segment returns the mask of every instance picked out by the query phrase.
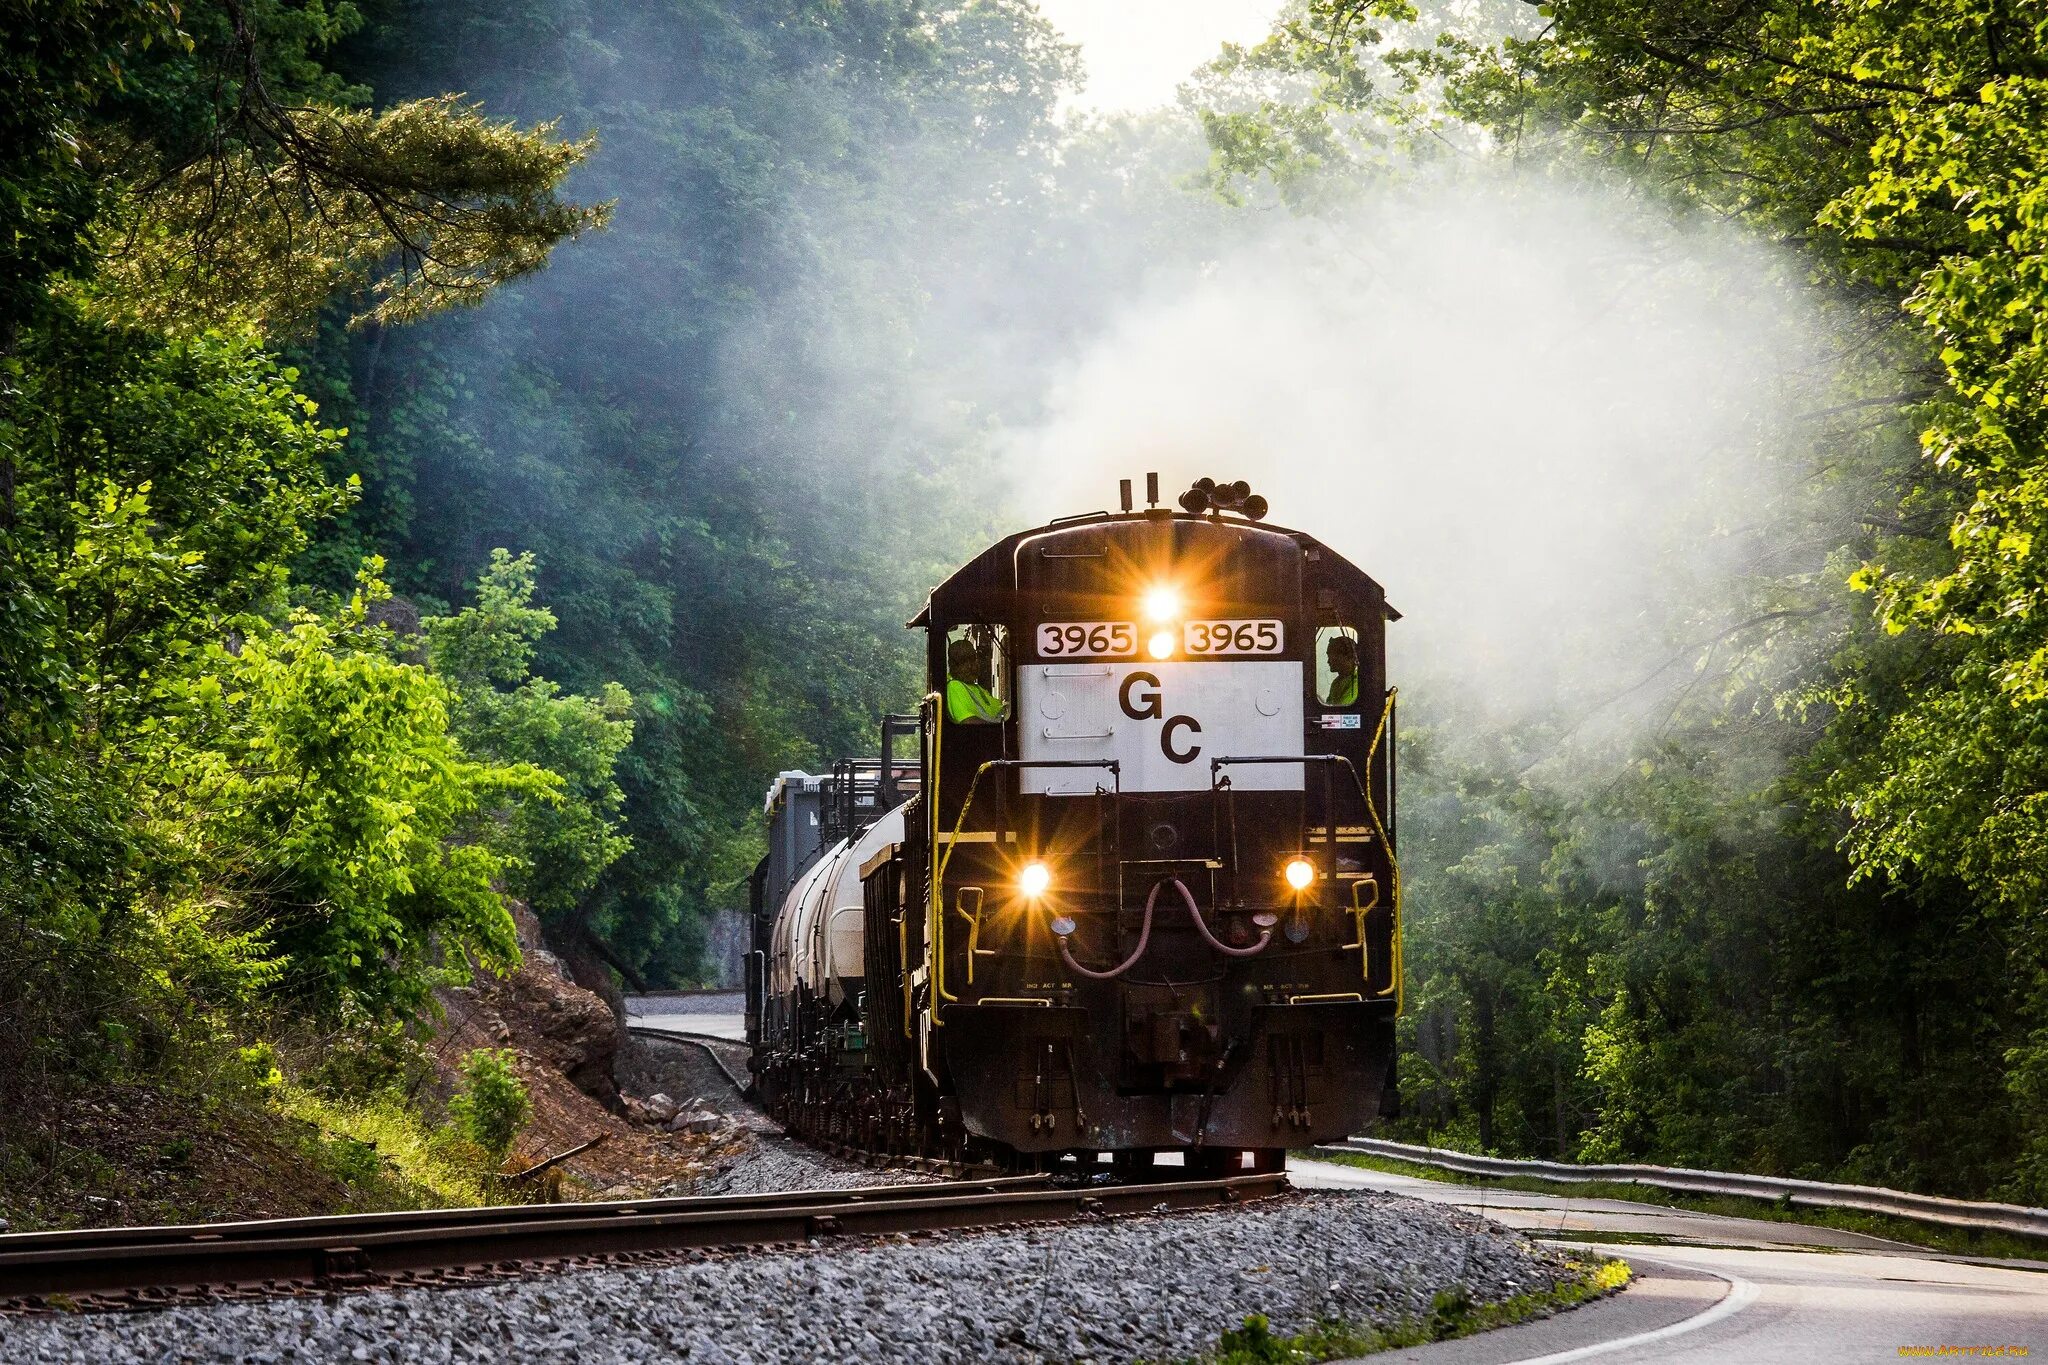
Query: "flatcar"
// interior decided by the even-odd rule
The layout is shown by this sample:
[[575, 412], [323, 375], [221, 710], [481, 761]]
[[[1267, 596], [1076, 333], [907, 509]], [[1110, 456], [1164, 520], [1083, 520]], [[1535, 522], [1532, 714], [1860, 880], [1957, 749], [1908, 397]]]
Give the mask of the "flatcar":
[[925, 632], [928, 689], [917, 715], [886, 718], [879, 757], [842, 761], [829, 774], [782, 773], [768, 792], [769, 853], [755, 870], [746, 1020], [756, 1094], [792, 1131], [833, 1148], [1028, 1171], [1071, 1158], [1140, 1173], [1171, 1151], [1194, 1173], [1277, 1168], [1286, 1150], [1363, 1131], [1394, 1101], [1395, 1019], [1402, 1005], [1401, 890], [1396, 852], [1395, 693], [1386, 679], [1386, 625], [1399, 619], [1378, 583], [1310, 535], [1264, 524], [1265, 503], [1243, 484], [1202, 480], [1166, 507], [1152, 475], [1142, 510], [1124, 480], [1120, 510], [1066, 518], [1001, 539], [937, 586], [909, 626]]

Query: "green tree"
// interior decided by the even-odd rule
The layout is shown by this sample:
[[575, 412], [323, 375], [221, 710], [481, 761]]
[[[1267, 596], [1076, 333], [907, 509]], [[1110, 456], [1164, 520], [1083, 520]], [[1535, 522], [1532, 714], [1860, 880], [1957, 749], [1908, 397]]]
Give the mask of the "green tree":
[[131, 2], [5, 5], [0, 28], [0, 414], [0, 997], [0, 1158], [64, 1151], [64, 1096], [96, 1078], [182, 1085], [180, 1066], [268, 1008], [411, 1017], [448, 966], [511, 961], [514, 938], [497, 889], [519, 855], [493, 842], [509, 811], [553, 799], [560, 780], [529, 765], [477, 762], [450, 736], [447, 687], [371, 622], [375, 584], [326, 612], [288, 610], [289, 570], [315, 525], [349, 503], [356, 481], [327, 476], [343, 433], [324, 424], [264, 343], [301, 325], [335, 288], [359, 292], [353, 311], [398, 318], [457, 301], [538, 265], [549, 246], [602, 217], [558, 199], [555, 187], [588, 146], [486, 120], [471, 105], [429, 100], [373, 117], [320, 56], [358, 21], [354, 8], [253, 0], [178, 6]]
[[553, 612], [533, 605], [536, 567], [531, 553], [514, 557], [499, 548], [477, 583], [476, 603], [451, 616], [422, 619], [430, 667], [452, 690], [454, 732], [468, 753], [493, 761], [531, 763], [555, 775], [560, 781], [557, 800], [516, 804], [501, 835], [519, 862], [509, 884], [547, 921], [576, 917], [602, 873], [632, 847], [622, 828], [623, 793], [614, 775], [617, 761], [632, 739], [631, 697], [622, 686], [609, 682], [598, 696], [565, 695], [555, 682], [530, 674], [535, 644], [557, 624]]
[[530, 764], [492, 765], [467, 757], [451, 729], [447, 688], [422, 665], [399, 661], [390, 631], [370, 623], [369, 610], [387, 594], [371, 562], [348, 604], [325, 620], [301, 609], [284, 628], [255, 626], [234, 652], [219, 643], [206, 649], [203, 670], [183, 690], [187, 724], [204, 728], [205, 748], [182, 746], [166, 760], [177, 764], [180, 794], [201, 816], [192, 832], [196, 854], [214, 874], [238, 870], [245, 898], [285, 963], [284, 987], [300, 999], [332, 1009], [351, 1006], [374, 1017], [417, 1014], [437, 981], [467, 979], [469, 958], [503, 971], [519, 960], [512, 923], [498, 890], [512, 863], [489, 818], [502, 806], [554, 798], [560, 779]]
[[363, 472], [367, 496], [308, 563], [331, 582], [367, 552], [387, 556], [402, 590], [426, 602], [461, 602], [497, 546], [533, 550], [539, 590], [561, 622], [533, 645], [539, 670], [586, 697], [614, 679], [632, 692], [634, 739], [616, 764], [632, 846], [553, 928], [573, 938], [586, 927], [649, 979], [693, 979], [706, 909], [734, 905], [759, 850], [757, 807], [765, 777], [871, 746], [877, 717], [915, 701], [919, 669], [903, 625], [930, 584], [971, 549], [990, 518], [991, 469], [978, 414], [923, 399], [923, 382], [957, 350], [935, 326], [928, 288], [961, 245], [1004, 240], [989, 228], [1036, 204], [1055, 155], [1051, 104], [1074, 71], [1072, 50], [1015, 0], [860, 0], [823, 9], [791, 0], [605, 5], [394, 0], [350, 43], [348, 73], [395, 103], [451, 87], [479, 94], [493, 110], [595, 129], [604, 144], [576, 174], [582, 195], [618, 201], [614, 223], [488, 307], [405, 330], [328, 331], [305, 362], [342, 401], [353, 435], [337, 468]]
[[[1423, 992], [1469, 1025], [1446, 1086], [1456, 1125], [1500, 1101], [1479, 1076], [1569, 1074], [1584, 1151], [2036, 1195], [2047, 1163], [2041, 953], [2045, 792], [2041, 522], [2048, 452], [2039, 310], [2044, 51], [2042, 14], [2024, 6], [1774, 3], [1708, 10], [1668, 0], [1559, 0], [1523, 17], [1392, 0], [1309, 0], [1260, 45], [1218, 63], [1208, 127], [1215, 184], [1315, 211], [1369, 173], [1394, 177], [1449, 145], [1518, 175], [1613, 184], [1674, 211], [1735, 221], [1798, 249], [1803, 288], [1827, 311], [1855, 368], [1851, 394], [1828, 402], [1809, 462], [1814, 515], [1784, 513], [1777, 540], [1826, 550], [1815, 568], [1764, 575], [1700, 617], [1724, 663], [1703, 671], [1657, 737], [1618, 755], [1580, 756], [1577, 780], [1537, 779], [1517, 753], [1545, 742], [1539, 724], [1457, 778], [1414, 884]], [[1507, 1035], [1508, 1060], [1480, 1057], [1479, 1009], [1563, 1022]], [[1791, 627], [1725, 634], [1711, 618], [1722, 613]], [[1495, 1124], [1504, 1146], [1542, 1130]]]

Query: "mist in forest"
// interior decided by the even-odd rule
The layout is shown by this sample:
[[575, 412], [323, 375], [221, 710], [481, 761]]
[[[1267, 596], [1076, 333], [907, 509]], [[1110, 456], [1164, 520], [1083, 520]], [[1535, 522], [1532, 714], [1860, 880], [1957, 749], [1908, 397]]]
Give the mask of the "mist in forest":
[[1050, 373], [1040, 418], [1001, 435], [1021, 511], [1039, 518], [1111, 505], [1118, 478], [1159, 470], [1169, 500], [1197, 476], [1246, 480], [1270, 499], [1272, 522], [1312, 532], [1377, 578], [1405, 618], [1391, 633], [1395, 677], [1507, 720], [1555, 710], [1566, 720], [1650, 714], [1692, 678], [1742, 575], [1767, 556], [1781, 573], [1786, 494], [1803, 475], [1798, 411], [1831, 385], [1827, 352], [1778, 260], [1726, 231], [1653, 217], [1615, 195], [1507, 183], [1412, 186], [1330, 221], [1282, 221], [1256, 241], [1155, 279]]

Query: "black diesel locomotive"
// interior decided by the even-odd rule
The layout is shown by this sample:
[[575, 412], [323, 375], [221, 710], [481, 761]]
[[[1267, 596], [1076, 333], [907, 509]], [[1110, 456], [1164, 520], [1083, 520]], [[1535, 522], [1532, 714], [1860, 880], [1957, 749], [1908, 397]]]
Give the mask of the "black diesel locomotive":
[[769, 792], [770, 852], [755, 872], [747, 1022], [757, 1094], [793, 1130], [825, 1145], [1026, 1169], [1107, 1152], [1123, 1170], [1145, 1169], [1157, 1151], [1181, 1151], [1195, 1172], [1277, 1167], [1286, 1149], [1361, 1131], [1392, 1097], [1395, 1016], [1401, 1005], [1400, 882], [1394, 847], [1393, 696], [1385, 675], [1385, 624], [1397, 618], [1379, 584], [1308, 535], [1259, 524], [1266, 505], [1242, 484], [1197, 483], [1174, 509], [1158, 506], [1155, 475], [1148, 509], [1094, 514], [1010, 535], [937, 586], [911, 626], [926, 630], [929, 692], [918, 714], [885, 721], [881, 758], [841, 762], [828, 777], [786, 772]]

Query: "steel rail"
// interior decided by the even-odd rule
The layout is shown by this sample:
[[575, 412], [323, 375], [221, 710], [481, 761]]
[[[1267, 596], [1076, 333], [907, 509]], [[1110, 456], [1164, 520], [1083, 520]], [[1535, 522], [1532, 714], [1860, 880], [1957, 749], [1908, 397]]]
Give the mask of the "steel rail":
[[1056, 1188], [1034, 1175], [985, 1181], [751, 1195], [353, 1215], [244, 1223], [11, 1234], [0, 1237], [0, 1307], [34, 1306], [55, 1296], [301, 1283], [343, 1285], [391, 1274], [501, 1267], [509, 1263], [807, 1241], [828, 1236], [919, 1232], [1215, 1206], [1278, 1193], [1287, 1187], [1283, 1173], [1143, 1185]]
[[857, 1201], [883, 1192], [913, 1198], [951, 1191], [965, 1193], [1043, 1187], [1049, 1178], [1041, 1175], [1024, 1175], [949, 1185], [933, 1183], [720, 1196], [681, 1196], [619, 1201], [512, 1204], [248, 1220], [242, 1222], [49, 1230], [0, 1236], [0, 1253], [55, 1251], [98, 1246], [117, 1247], [189, 1243], [196, 1238], [277, 1239], [449, 1227], [472, 1227], [495, 1222], [575, 1221], [598, 1215], [623, 1216], [639, 1212], [685, 1212], [723, 1208], [735, 1210], [785, 1205], [798, 1196], [816, 1203]]
[[748, 1045], [743, 1040], [722, 1038], [712, 1035], [639, 1023], [628, 1022], [624, 1031], [637, 1038], [648, 1039], [693, 1045], [701, 1049], [741, 1095], [745, 1095], [751, 1083], [735, 1073], [720, 1054], [714, 1044], [723, 1044], [743, 1048]]
[[1833, 1208], [1882, 1214], [1948, 1226], [2048, 1238], [2048, 1209], [2000, 1203], [1958, 1200], [1875, 1187], [1638, 1164], [1579, 1164], [1491, 1157], [1370, 1138], [1355, 1138], [1322, 1146], [1319, 1151], [1373, 1155], [1475, 1176], [1531, 1178], [1560, 1183], [1609, 1182], [1635, 1184], [1674, 1192], [1743, 1197], [1815, 1208]]

